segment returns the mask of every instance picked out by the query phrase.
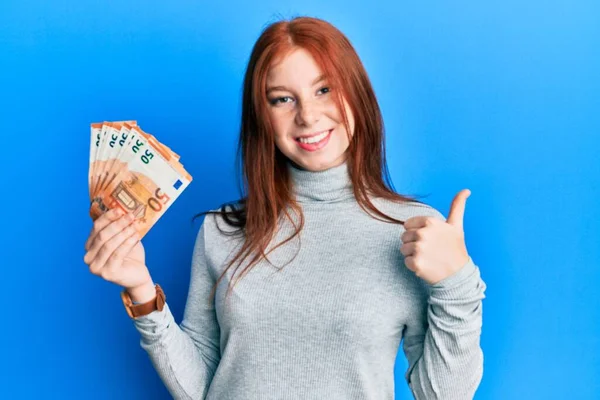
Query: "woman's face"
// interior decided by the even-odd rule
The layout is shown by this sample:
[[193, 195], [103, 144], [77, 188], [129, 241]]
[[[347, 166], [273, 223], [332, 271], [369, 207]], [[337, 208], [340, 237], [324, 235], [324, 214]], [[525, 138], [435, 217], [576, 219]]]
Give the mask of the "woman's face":
[[[342, 115], [335, 102], [326, 80], [321, 79], [322, 72], [310, 54], [306, 50], [299, 48], [291, 53], [280, 62], [271, 67], [267, 76], [267, 96], [269, 116], [275, 131], [275, 142], [280, 151], [301, 168], [313, 171], [320, 171], [337, 166], [345, 161], [345, 154], [349, 143]], [[344, 104], [352, 136], [354, 129], [354, 118], [345, 99]]]

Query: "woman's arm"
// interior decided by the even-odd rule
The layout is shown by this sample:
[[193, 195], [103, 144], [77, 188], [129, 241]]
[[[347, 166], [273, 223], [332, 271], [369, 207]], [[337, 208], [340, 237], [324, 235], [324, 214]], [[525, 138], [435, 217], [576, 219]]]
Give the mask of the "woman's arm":
[[140, 345], [148, 354], [155, 368], [174, 399], [199, 399], [205, 397], [220, 359], [220, 331], [214, 307], [208, 303], [208, 297], [214, 281], [208, 270], [205, 255], [204, 222], [199, 231], [193, 252], [190, 285], [183, 319], [180, 325], [176, 324], [167, 303], [161, 312], [157, 311], [134, 320], [134, 324], [141, 335]]
[[480, 339], [482, 324], [482, 301], [486, 287], [485, 283], [481, 280], [479, 268], [470, 260], [460, 271], [433, 285], [429, 285], [430, 292], [422, 312], [417, 313], [405, 328], [403, 345], [403, 349], [409, 364], [405, 377], [416, 400], [453, 399], [472, 399], [480, 383], [483, 372], [483, 354], [480, 344]]

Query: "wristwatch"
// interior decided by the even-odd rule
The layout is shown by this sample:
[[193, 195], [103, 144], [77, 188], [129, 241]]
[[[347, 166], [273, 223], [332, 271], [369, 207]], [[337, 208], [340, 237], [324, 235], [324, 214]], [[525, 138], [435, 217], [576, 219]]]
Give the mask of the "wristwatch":
[[162, 289], [159, 284], [155, 284], [156, 294], [155, 298], [145, 303], [139, 304], [134, 304], [126, 289], [121, 292], [121, 298], [125, 307], [126, 311], [130, 318], [135, 319], [138, 317], [144, 316], [156, 310], [161, 311], [163, 310], [166, 299], [166, 297]]

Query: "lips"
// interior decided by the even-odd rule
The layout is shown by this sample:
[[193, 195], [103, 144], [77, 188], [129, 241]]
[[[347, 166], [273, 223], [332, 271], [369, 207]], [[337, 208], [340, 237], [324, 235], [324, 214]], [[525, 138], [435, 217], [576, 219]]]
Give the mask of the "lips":
[[319, 141], [315, 143], [305, 143], [299, 140], [296, 140], [298, 146], [304, 150], [310, 152], [314, 152], [323, 148], [328, 144], [333, 130], [328, 130], [330, 131], [325, 131], [326, 133], [325, 137]]
[[304, 135], [295, 137], [294, 139], [298, 141], [299, 139], [304, 138], [308, 138], [313, 137], [326, 132], [328, 132], [332, 129], [327, 129], [325, 130], [324, 130], [309, 134], [310, 135]]

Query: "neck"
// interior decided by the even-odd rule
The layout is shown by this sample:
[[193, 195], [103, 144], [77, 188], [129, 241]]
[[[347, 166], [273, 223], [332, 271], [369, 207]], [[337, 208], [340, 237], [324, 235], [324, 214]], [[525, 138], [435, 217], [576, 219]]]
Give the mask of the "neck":
[[321, 202], [327, 203], [340, 201], [349, 199], [354, 197], [351, 180], [348, 169], [348, 165], [346, 161], [339, 165], [322, 171], [311, 171], [302, 168], [288, 159], [287, 166], [289, 172], [293, 190], [297, 201], [302, 203]]

